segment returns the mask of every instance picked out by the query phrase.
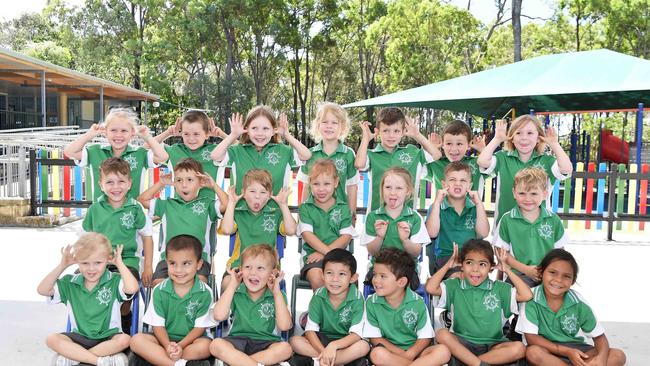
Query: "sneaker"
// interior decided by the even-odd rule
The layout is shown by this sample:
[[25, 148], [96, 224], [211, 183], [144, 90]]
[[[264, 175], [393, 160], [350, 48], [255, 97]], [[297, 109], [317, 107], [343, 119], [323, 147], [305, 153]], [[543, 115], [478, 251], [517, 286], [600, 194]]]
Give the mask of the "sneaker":
[[70, 366], [79, 365], [79, 362], [74, 360], [69, 359], [61, 355], [57, 354], [55, 354], [52, 360], [51, 366]]
[[302, 329], [305, 330], [308, 318], [308, 312], [306, 311], [302, 313], [299, 319], [299, 323]]
[[123, 353], [118, 353], [116, 354], [111, 356], [99, 357], [97, 362], [97, 366], [128, 366], [128, 360], [127, 356]]

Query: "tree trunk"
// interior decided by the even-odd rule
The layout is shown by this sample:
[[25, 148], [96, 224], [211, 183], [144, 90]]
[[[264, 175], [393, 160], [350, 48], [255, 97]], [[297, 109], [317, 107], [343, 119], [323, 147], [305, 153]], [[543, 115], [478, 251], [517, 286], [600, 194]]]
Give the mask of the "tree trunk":
[[512, 0], [512, 18], [513, 36], [514, 58], [514, 62], [522, 61], [521, 52], [521, 23], [520, 19], [521, 15], [522, 0]]
[[[225, 122], [231, 115], [232, 94], [232, 73], [234, 65], [234, 30], [228, 23], [223, 12], [222, 11], [220, 17], [226, 40], [226, 65], [224, 78], [225, 78], [224, 92], [223, 95], [224, 97], [222, 105], [223, 116], [222, 117]], [[230, 127], [228, 123], [226, 126], [226, 133], [230, 133]]]

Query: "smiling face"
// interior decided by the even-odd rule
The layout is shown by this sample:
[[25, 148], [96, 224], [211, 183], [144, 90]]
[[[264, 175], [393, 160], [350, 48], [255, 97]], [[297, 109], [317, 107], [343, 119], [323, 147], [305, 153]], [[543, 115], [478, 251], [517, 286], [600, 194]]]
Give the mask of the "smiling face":
[[174, 170], [174, 185], [175, 191], [184, 201], [188, 202], [194, 200], [198, 195], [199, 190], [201, 187], [201, 182], [198, 175], [195, 171], [187, 170]]
[[346, 293], [351, 283], [355, 282], [357, 279], [357, 274], [352, 274], [349, 266], [343, 263], [328, 261], [323, 270], [323, 278], [325, 286], [327, 289], [329, 294], [335, 296]]
[[95, 284], [99, 282], [99, 280], [104, 272], [110, 258], [110, 254], [102, 250], [98, 250], [93, 252], [89, 255], [82, 259], [76, 259], [79, 267], [79, 272], [81, 273], [85, 280], [86, 285], [91, 284]]
[[271, 196], [271, 192], [261, 184], [257, 182], [252, 182], [243, 189], [243, 196], [248, 206], [252, 212], [256, 213], [261, 211], [263, 207], [267, 204]]
[[338, 184], [338, 178], [332, 176], [328, 174], [320, 174], [313, 179], [310, 179], [309, 184], [311, 193], [317, 203], [323, 204], [328, 202], [332, 198]]
[[381, 144], [384, 148], [392, 151], [394, 149], [398, 146], [401, 140], [404, 135], [404, 125], [401, 121], [390, 125], [380, 122], [378, 126], [380, 141], [381, 139]]
[[135, 129], [133, 123], [129, 119], [120, 117], [114, 117], [106, 124], [106, 137], [113, 150], [124, 151], [135, 134]]
[[469, 281], [472, 286], [479, 286], [488, 276], [491, 270], [491, 263], [490, 259], [486, 257], [484, 253], [474, 250], [476, 251], [469, 251], [462, 262], [461, 266], [461, 270], [464, 275], [464, 278]]
[[272, 259], [267, 256], [261, 255], [256, 255], [254, 256], [246, 256], [242, 258], [241, 268], [242, 274], [242, 280], [250, 293], [259, 293], [264, 291], [271, 276], [275, 275], [275, 266]]
[[446, 158], [452, 162], [456, 161], [460, 161], [466, 154], [469, 149], [469, 142], [464, 134], [456, 135], [448, 134], [444, 134], [443, 137], [442, 149]]
[[385, 264], [376, 263], [373, 268], [372, 284], [376, 292], [379, 296], [390, 296], [399, 291], [403, 291], [403, 290], [408, 282], [408, 280], [404, 277], [398, 279], [392, 272], [389, 266]]
[[463, 170], [457, 171], [450, 171], [446, 173], [445, 178], [443, 182], [443, 187], [446, 188], [449, 196], [456, 199], [463, 198], [465, 197], [471, 186], [471, 178], [467, 171]]
[[205, 142], [208, 138], [208, 133], [203, 129], [203, 125], [200, 121], [194, 122], [183, 121], [181, 127], [181, 135], [183, 142], [183, 144], [189, 148], [193, 151], [201, 147]]
[[248, 135], [250, 140], [253, 145], [260, 149], [268, 144], [271, 140], [275, 133], [275, 130], [270, 120], [266, 116], [260, 115], [251, 120], [248, 124], [244, 126], [247, 130]]
[[341, 134], [342, 130], [341, 124], [334, 114], [330, 112], [327, 112], [319, 123], [318, 129], [321, 137], [325, 141], [338, 140]]
[[410, 190], [406, 181], [401, 176], [394, 174], [388, 174], [383, 181], [382, 190], [382, 197], [388, 209], [397, 209], [403, 206], [407, 198], [410, 194]]
[[528, 122], [515, 131], [512, 136], [512, 142], [515, 148], [519, 153], [521, 155], [527, 156], [533, 152], [540, 141], [540, 136], [537, 128], [533, 122]]
[[542, 274], [542, 281], [545, 293], [548, 298], [550, 295], [556, 297], [562, 297], [571, 287], [575, 281], [575, 274], [573, 268], [569, 262], [565, 260], [555, 260], [548, 265], [544, 270]]
[[128, 176], [115, 172], [109, 173], [101, 173], [100, 186], [102, 190], [107, 196], [109, 203], [114, 204], [122, 204], [125, 200], [127, 194], [131, 187], [132, 183], [130, 175]]
[[523, 214], [536, 212], [539, 208], [547, 195], [547, 191], [535, 186], [526, 187], [522, 184], [517, 184], [513, 189], [513, 194], [516, 202], [522, 213]]
[[191, 249], [182, 249], [178, 250], [166, 250], [166, 260], [168, 267], [169, 278], [177, 285], [187, 285], [193, 283], [196, 274], [203, 264], [202, 260], [196, 257], [196, 253]]

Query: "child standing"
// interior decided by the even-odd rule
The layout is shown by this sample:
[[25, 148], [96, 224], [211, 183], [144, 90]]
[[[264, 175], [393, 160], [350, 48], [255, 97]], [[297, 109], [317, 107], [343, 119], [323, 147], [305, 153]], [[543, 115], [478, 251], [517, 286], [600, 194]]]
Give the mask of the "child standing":
[[538, 266], [543, 257], [553, 248], [562, 248], [568, 241], [561, 219], [541, 204], [547, 195], [547, 175], [541, 168], [525, 168], [515, 175], [512, 191], [517, 205], [503, 215], [496, 231], [497, 235], [495, 245], [509, 252], [507, 264], [513, 268], [530, 287], [538, 285], [541, 278]]
[[[138, 281], [142, 278], [143, 285], [148, 287], [151, 282], [153, 253], [152, 222], [141, 205], [134, 199], [126, 196], [132, 184], [129, 164], [120, 158], [111, 157], [103, 161], [100, 166], [100, 184], [103, 194], [89, 207], [82, 223], [82, 227], [85, 232], [96, 232], [105, 235], [115, 250], [118, 243], [123, 246], [122, 259], [131, 272]], [[123, 302], [121, 310], [122, 318], [122, 328], [124, 332], [129, 332], [131, 323], [131, 300]], [[117, 272], [117, 268], [109, 264], [108, 269], [113, 272]], [[144, 263], [140, 262], [144, 252]]]
[[[454, 243], [461, 243], [461, 249], [463, 243], [470, 239], [481, 239], [489, 235], [489, 224], [483, 204], [477, 191], [469, 191], [471, 182], [471, 168], [460, 160], [448, 163], [444, 170], [444, 177], [441, 188], [437, 192], [436, 197], [431, 206], [426, 222], [427, 231], [431, 238], [436, 238], [434, 244], [429, 246], [429, 266], [430, 274], [435, 273], [447, 263], [452, 254]], [[458, 268], [454, 267], [449, 270], [446, 275], [458, 273]]]
[[[166, 260], [169, 271], [169, 278], [160, 283], [153, 289], [150, 303], [142, 320], [153, 327], [153, 334], [140, 333], [133, 336], [130, 346], [133, 352], [152, 364], [163, 366], [184, 366], [188, 360], [204, 360], [210, 357], [209, 346], [211, 340], [205, 334], [206, 328], [216, 326], [209, 308], [213, 300], [211, 288], [198, 278], [197, 271], [203, 266], [201, 241], [191, 235], [180, 235], [170, 239], [166, 249]], [[202, 363], [192, 362], [193, 365], [210, 365], [207, 360]]]
[[[366, 246], [371, 257], [371, 267], [375, 257], [383, 248], [396, 248], [406, 252], [415, 260], [421, 253], [423, 244], [431, 242], [422, 218], [418, 212], [405, 204], [414, 192], [410, 174], [406, 169], [397, 167], [387, 169], [381, 179], [381, 193], [380, 197], [382, 204], [379, 208], [369, 213], [366, 219], [365, 232], [361, 240], [361, 245]], [[369, 282], [372, 275], [372, 266], [366, 277], [366, 282]]]
[[372, 280], [376, 293], [366, 299], [366, 307], [364, 318], [363, 336], [369, 339], [372, 346], [369, 356], [371, 362], [376, 366], [427, 365], [442, 365], [448, 362], [450, 358], [450, 353], [446, 346], [440, 345], [431, 346], [433, 331], [428, 312], [423, 298], [410, 289], [418, 286], [419, 281], [415, 269], [415, 263], [410, 256], [403, 251], [395, 248], [389, 248], [381, 251], [375, 258], [374, 274]]
[[[450, 329], [443, 328], [436, 331], [436, 338], [439, 343], [448, 347], [453, 357], [467, 365], [476, 365], [509, 364], [525, 357], [525, 345], [520, 341], [510, 342], [504, 337], [503, 328], [505, 322], [513, 313], [517, 313], [517, 303], [530, 300], [532, 296], [531, 290], [505, 263], [506, 253], [502, 251], [498, 253], [499, 257], [500, 270], [508, 274], [514, 284], [514, 293], [512, 286], [504, 282], [490, 280], [488, 276], [494, 266], [494, 252], [491, 245], [487, 241], [478, 239], [469, 239], [458, 253], [458, 246], [454, 245], [453, 254], [446, 263], [427, 281], [426, 290], [433, 295], [440, 296], [438, 307], [444, 308], [451, 313], [452, 325]], [[458, 259], [460, 260], [463, 278], [451, 278], [444, 281], [445, 273], [456, 266]]]
[[[162, 242], [166, 245], [171, 238], [183, 234], [194, 236], [201, 241], [203, 248], [202, 260], [204, 264], [199, 271], [199, 278], [206, 282], [211, 270], [210, 229], [213, 222], [219, 218], [223, 203], [218, 199], [219, 195], [215, 198], [199, 195], [199, 190], [204, 187], [220, 191], [219, 187], [214, 182], [211, 177], [203, 173], [201, 164], [190, 157], [182, 160], [175, 166], [173, 182], [170, 174], [163, 175], [159, 181], [140, 195], [137, 200], [145, 207], [149, 209], [149, 217], [161, 217], [161, 228], [163, 235]], [[159, 283], [168, 276], [167, 262], [165, 260], [165, 252], [164, 247], [160, 254], [161, 260], [157, 265], [153, 275], [153, 286]], [[156, 194], [166, 186], [173, 184], [176, 192], [175, 197], [166, 199], [155, 198]]]
[[345, 249], [336, 248], [329, 251], [324, 257], [322, 263], [325, 285], [316, 291], [309, 304], [309, 314], [304, 336], [292, 336], [290, 342], [295, 353], [294, 358], [294, 366], [312, 366], [312, 359], [319, 359], [320, 365], [327, 366], [341, 365], [366, 366], [366, 361], [365, 357], [369, 351], [369, 345], [362, 337], [364, 305], [364, 299], [354, 283], [359, 279], [356, 270], [357, 264], [353, 255]]
[[[272, 194], [278, 194], [281, 189], [287, 186], [290, 178], [291, 168], [301, 165], [305, 161], [311, 159], [311, 151], [289, 133], [287, 117], [282, 113], [277, 121], [272, 110], [266, 106], [257, 106], [249, 111], [244, 122], [240, 113], [235, 113], [230, 121], [231, 133], [212, 151], [211, 158], [222, 167], [230, 166], [231, 170], [231, 185], [235, 185], [237, 194], [241, 194], [244, 176], [250, 169], [265, 169], [271, 174], [273, 185]], [[285, 145], [280, 143], [280, 137], [284, 138], [290, 146]], [[240, 143], [233, 145], [238, 138]]]
[[299, 222], [297, 234], [301, 236], [304, 242], [302, 249], [302, 267], [300, 272], [301, 278], [308, 281], [314, 290], [323, 286], [323, 257], [330, 251], [337, 248], [347, 248], [353, 236], [356, 236], [353, 226], [352, 216], [347, 205], [344, 201], [338, 201], [334, 195], [339, 182], [336, 165], [332, 160], [322, 159], [315, 162], [311, 167], [308, 178], [311, 194], [299, 208]]
[[[280, 190], [277, 196], [272, 195], [273, 183], [269, 171], [258, 169], [252, 169], [247, 172], [243, 180], [243, 191], [242, 195], [237, 195], [233, 186], [229, 187], [229, 198], [225, 212], [219, 228], [219, 233], [223, 235], [236, 234], [232, 255], [226, 264], [226, 269], [240, 267], [241, 255], [246, 248], [255, 244], [265, 244], [275, 249], [278, 235], [295, 235], [297, 225], [290, 212], [287, 201], [289, 193], [288, 189], [284, 188]], [[221, 288], [225, 290], [230, 280], [230, 272], [226, 271], [222, 280]]]
[[214, 317], [216, 321], [226, 320], [232, 313], [232, 323], [228, 337], [214, 339], [210, 345], [210, 353], [231, 366], [258, 365], [273, 365], [289, 359], [293, 352], [288, 342], [281, 341], [280, 332], [289, 330], [292, 325], [291, 315], [286, 304], [286, 295], [279, 287], [284, 274], [277, 270], [278, 256], [274, 248], [264, 244], [249, 246], [242, 254], [242, 263], [241, 270], [228, 269], [231, 280], [214, 307]]
[[[64, 148], [65, 155], [75, 160], [77, 165], [81, 167], [90, 166], [91, 175], [86, 184], [92, 184], [93, 189], [92, 201], [98, 199], [102, 193], [99, 183], [100, 178], [99, 167], [104, 160], [110, 157], [119, 157], [128, 162], [131, 170], [132, 184], [128, 197], [136, 198], [144, 188], [144, 179], [148, 168], [153, 168], [167, 160], [168, 156], [161, 145], [152, 138], [147, 127], [143, 125], [138, 125], [138, 117], [131, 108], [112, 108], [106, 116], [104, 125], [93, 124], [88, 131]], [[150, 151], [142, 147], [135, 148], [128, 143], [136, 135], [144, 140], [151, 147]], [[109, 145], [89, 144], [97, 135], [105, 134]]]
[[[520, 170], [526, 167], [541, 167], [549, 177], [548, 186], [552, 186], [556, 180], [564, 180], [570, 176], [573, 168], [570, 160], [559, 143], [558, 136], [554, 129], [550, 127], [544, 132], [540, 122], [536, 117], [524, 114], [513, 121], [508, 131], [505, 120], [497, 121], [494, 137], [478, 156], [477, 163], [483, 174], [497, 174], [497, 202], [494, 216], [496, 225], [505, 213], [515, 206], [515, 201], [511, 189], [515, 174]], [[555, 156], [543, 154], [547, 143]], [[494, 154], [501, 142], [505, 142], [504, 149]]]
[[[119, 314], [120, 303], [131, 298], [137, 292], [139, 287], [136, 279], [122, 261], [122, 245], [117, 246], [114, 255], [109, 241], [104, 235], [96, 233], [88, 233], [81, 236], [75, 244], [61, 249], [61, 261], [40, 283], [37, 290], [40, 295], [47, 296], [49, 303], [63, 303], [67, 305], [68, 313], [72, 328], [72, 332], [51, 334], [46, 338], [47, 345], [57, 353], [52, 361], [52, 365], [61, 366], [77, 365], [81, 362], [100, 366], [127, 365], [127, 357], [121, 352], [129, 346], [130, 336], [120, 332], [120, 320], [114, 315]], [[78, 264], [80, 273], [58, 277], [72, 264]], [[120, 273], [111, 273], [106, 267], [111, 259]]]
[[[361, 122], [362, 136], [355, 161], [355, 167], [363, 171], [370, 170], [368, 176], [371, 181], [370, 201], [368, 205], [368, 211], [375, 210], [380, 207], [380, 181], [386, 170], [392, 167], [401, 167], [407, 170], [415, 183], [415, 191], [418, 191], [420, 178], [425, 174], [425, 164], [438, 159], [441, 155], [439, 150], [419, 132], [416, 122], [407, 118], [399, 108], [390, 107], [381, 109], [378, 113], [377, 120], [377, 125], [374, 136], [370, 131], [370, 125], [367, 121]], [[423, 147], [419, 149], [413, 145], [399, 146], [400, 142], [404, 136], [412, 138]], [[371, 140], [379, 136], [380, 142], [373, 150], [368, 150], [368, 146]], [[409, 201], [408, 206], [414, 207], [414, 202]]]
[[[301, 167], [297, 177], [302, 182], [309, 183], [310, 171], [315, 162], [322, 159], [329, 159], [334, 162], [339, 179], [335, 193], [336, 199], [347, 203], [353, 216], [353, 222], [356, 215], [357, 195], [357, 186], [359, 182], [359, 174], [354, 165], [355, 156], [354, 151], [343, 143], [350, 129], [350, 122], [346, 111], [336, 103], [327, 102], [320, 105], [311, 127], [311, 133], [314, 139], [318, 144], [310, 149], [312, 156], [310, 160]], [[303, 194], [305, 200], [308, 194]]]
[[[602, 327], [595, 317], [593, 311], [580, 294], [570, 288], [576, 282], [578, 271], [578, 264], [570, 253], [562, 249], [552, 249], [542, 260], [539, 266], [543, 284], [534, 288], [532, 300], [521, 305], [519, 321], [515, 330], [525, 336], [528, 346], [525, 359], [532, 365], [564, 365], [568, 362], [574, 365], [598, 365], [617, 366], [625, 364], [626, 357], [622, 350], [609, 347], [609, 343]], [[581, 334], [593, 339], [594, 346], [587, 344]]]

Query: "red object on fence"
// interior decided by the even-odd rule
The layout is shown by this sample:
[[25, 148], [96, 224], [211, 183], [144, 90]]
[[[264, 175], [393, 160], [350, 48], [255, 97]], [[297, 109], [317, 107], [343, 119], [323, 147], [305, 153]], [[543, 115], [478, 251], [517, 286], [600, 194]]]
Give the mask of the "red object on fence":
[[[593, 197], [594, 179], [587, 179], [586, 188], [585, 208], [587, 214], [591, 214], [593, 207]], [[595, 163], [591, 162], [588, 165], [588, 172], [595, 172]], [[585, 223], [585, 229], [591, 229], [591, 220], [586, 220]]]
[[[647, 206], [647, 202], [648, 180], [643, 178], [640, 182], [639, 208], [639, 215], [646, 215]], [[648, 164], [642, 164], [641, 170], [642, 174], [647, 174], [649, 170]], [[644, 230], [645, 223], [641, 220], [639, 223], [639, 230]]]
[[[160, 167], [158, 167], [153, 169], [153, 182], [154, 184], [158, 182], [160, 179]], [[160, 192], [157, 192], [155, 195], [156, 199], [160, 197]]]
[[611, 130], [607, 129], [603, 129], [601, 132], [601, 138], [600, 151], [602, 160], [605, 160], [621, 164], [628, 164], [629, 160], [629, 143], [613, 135]]
[[298, 181], [298, 204], [299, 206], [301, 202], [303, 202], [302, 196], [303, 197], [304, 184], [302, 181]]
[[[71, 200], [71, 182], [70, 184], [71, 176], [71, 167], [69, 166], [64, 166], [63, 169], [63, 198], [66, 202]], [[70, 215], [70, 208], [64, 208], [63, 213], [64, 211], [64, 217], [69, 217]]]

